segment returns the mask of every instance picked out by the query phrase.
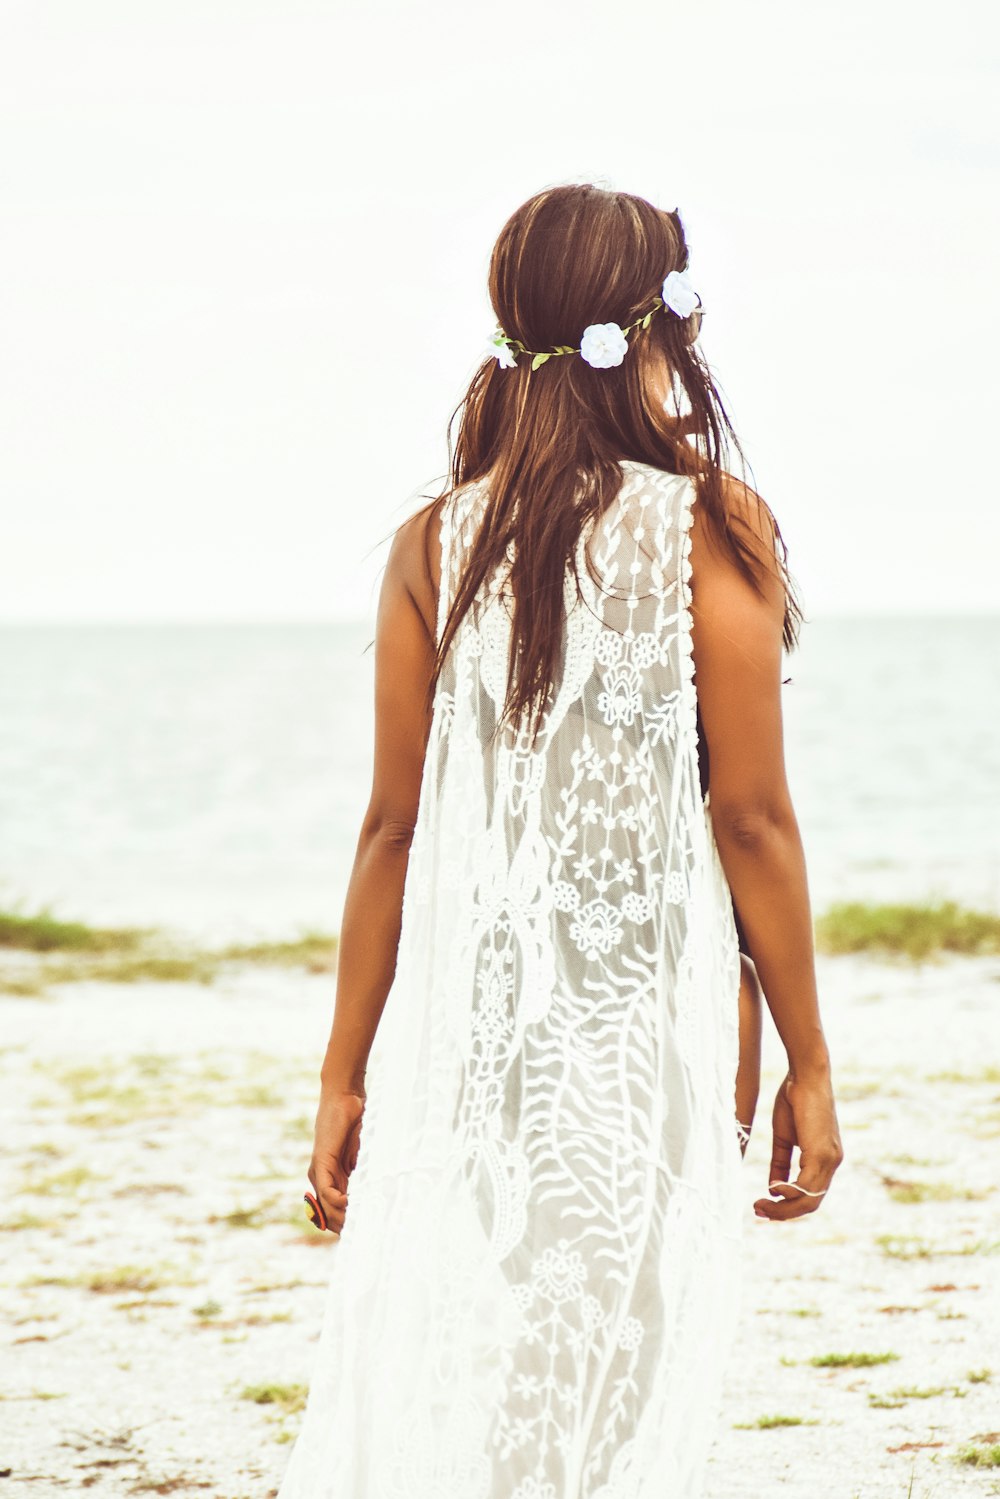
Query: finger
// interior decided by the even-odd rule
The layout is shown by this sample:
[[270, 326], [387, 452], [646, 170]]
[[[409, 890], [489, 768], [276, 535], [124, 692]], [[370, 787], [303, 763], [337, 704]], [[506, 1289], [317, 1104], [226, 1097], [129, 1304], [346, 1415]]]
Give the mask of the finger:
[[777, 1221], [803, 1216], [817, 1210], [825, 1197], [825, 1189], [806, 1189], [797, 1181], [770, 1182], [771, 1197], [759, 1199], [754, 1204], [755, 1213], [759, 1216]]
[[325, 1194], [321, 1193], [317, 1195], [319, 1211], [322, 1216], [322, 1221], [315, 1224], [320, 1228], [338, 1233], [343, 1229], [347, 1208], [346, 1199], [332, 1199]]
[[779, 1196], [787, 1200], [796, 1200], [800, 1197], [811, 1198], [818, 1198], [825, 1195], [826, 1188], [810, 1189], [803, 1186], [800, 1178], [793, 1181], [773, 1182], [769, 1184], [769, 1191], [774, 1195]]
[[313, 1163], [316, 1174], [315, 1179], [317, 1187], [343, 1195], [347, 1192], [349, 1184], [349, 1173], [345, 1170], [340, 1158], [324, 1153], [318, 1154], [314, 1153]]
[[325, 1216], [327, 1231], [337, 1234], [342, 1232], [345, 1224], [347, 1208], [346, 1202], [339, 1204], [332, 1203], [328, 1205], [321, 1200]]
[[786, 1181], [790, 1178], [791, 1172], [792, 1155], [795, 1141], [790, 1137], [784, 1134], [776, 1127], [773, 1134], [772, 1149], [769, 1170], [769, 1182], [780, 1181]]
[[784, 1082], [777, 1091], [771, 1113], [772, 1145], [769, 1173], [769, 1180], [787, 1180], [791, 1175], [792, 1153], [798, 1141], [794, 1116]]
[[347, 1192], [338, 1183], [335, 1177], [336, 1164], [326, 1161], [317, 1162], [315, 1158], [311, 1162], [307, 1174], [326, 1221], [327, 1228], [338, 1233], [342, 1230], [347, 1204]]
[[337, 1156], [320, 1155], [318, 1169], [320, 1183], [342, 1193], [347, 1191], [348, 1184], [348, 1173]]
[[325, 1192], [334, 1196], [346, 1198], [349, 1180], [336, 1161], [323, 1158], [318, 1159], [314, 1154], [307, 1172], [308, 1178], [316, 1193]]
[[357, 1120], [348, 1133], [341, 1155], [347, 1175], [352, 1174], [357, 1164], [360, 1146], [360, 1141], [363, 1123], [363, 1118]]
[[339, 1233], [343, 1229], [348, 1203], [348, 1198], [346, 1192], [341, 1191], [330, 1183], [321, 1181], [316, 1193], [321, 1204], [329, 1230]]
[[758, 1200], [753, 1206], [757, 1215], [780, 1221], [816, 1211], [822, 1203], [832, 1178], [834, 1166], [830, 1164], [820, 1165], [811, 1160], [803, 1163], [795, 1180], [781, 1179], [772, 1179], [769, 1183], [771, 1198]]
[[340, 1211], [347, 1203], [347, 1193], [339, 1189], [332, 1183], [321, 1179], [318, 1192], [321, 1201]]
[[817, 1197], [808, 1197], [800, 1192], [777, 1201], [773, 1199], [759, 1199], [754, 1205], [755, 1214], [760, 1218], [775, 1221], [783, 1221], [802, 1217], [817, 1211], [824, 1200], [823, 1196]]
[[[793, 1115], [782, 1086], [777, 1093], [772, 1111], [772, 1146], [769, 1167], [769, 1183], [788, 1180], [791, 1175], [792, 1156], [796, 1141]], [[760, 1204], [767, 1199], [760, 1199], [754, 1206], [759, 1216], [765, 1216], [760, 1210]]]

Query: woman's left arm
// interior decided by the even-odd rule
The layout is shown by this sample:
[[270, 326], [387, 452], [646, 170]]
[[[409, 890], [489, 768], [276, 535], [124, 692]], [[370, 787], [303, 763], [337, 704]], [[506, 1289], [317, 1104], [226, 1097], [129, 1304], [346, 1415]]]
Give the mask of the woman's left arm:
[[434, 658], [434, 583], [427, 574], [428, 541], [438, 528], [426, 509], [398, 529], [391, 547], [379, 597], [375, 642], [375, 738], [372, 791], [360, 832], [342, 917], [333, 1023], [321, 1070], [321, 1090], [309, 1176], [332, 1230], [343, 1227], [348, 1177], [356, 1164], [365, 1093], [364, 1078], [369, 1054], [394, 977], [409, 851], [416, 820], [430, 720], [428, 689]]

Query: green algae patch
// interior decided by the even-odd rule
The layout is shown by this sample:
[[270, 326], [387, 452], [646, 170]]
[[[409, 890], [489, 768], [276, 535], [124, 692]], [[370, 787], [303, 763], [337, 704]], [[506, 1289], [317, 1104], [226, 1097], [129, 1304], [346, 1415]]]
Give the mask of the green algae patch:
[[818, 950], [830, 955], [869, 954], [917, 961], [945, 953], [976, 955], [1000, 953], [1000, 915], [960, 907], [956, 902], [945, 901], [935, 904], [869, 904], [861, 902], [844, 902], [831, 907], [816, 921], [816, 941]]
[[849, 1352], [847, 1353], [835, 1353], [813, 1356], [809, 1361], [812, 1366], [822, 1368], [866, 1368], [876, 1366], [899, 1360], [900, 1355], [894, 1352]]
[[33, 914], [0, 910], [0, 947], [38, 953], [70, 952], [75, 953], [122, 953], [137, 949], [148, 936], [148, 931], [138, 928], [101, 928], [77, 921], [65, 921], [55, 917], [48, 908]]
[[969, 1445], [961, 1449], [956, 1455], [956, 1461], [963, 1465], [978, 1468], [995, 1468], [1000, 1467], [1000, 1444], [989, 1444], [981, 1446]]
[[241, 1393], [241, 1398], [259, 1405], [271, 1405], [278, 1406], [284, 1414], [293, 1414], [304, 1408], [309, 1387], [302, 1384], [282, 1384], [272, 1383], [246, 1386]]
[[212, 984], [221, 971], [239, 965], [303, 970], [312, 974], [328, 974], [336, 970], [338, 938], [332, 933], [308, 930], [284, 940], [265, 940], [214, 947], [158, 927], [97, 927], [81, 921], [60, 920], [48, 909], [37, 912], [0, 911], [0, 951], [11, 954], [0, 974], [0, 991], [15, 997], [47, 998], [50, 986], [84, 982], [124, 984]]

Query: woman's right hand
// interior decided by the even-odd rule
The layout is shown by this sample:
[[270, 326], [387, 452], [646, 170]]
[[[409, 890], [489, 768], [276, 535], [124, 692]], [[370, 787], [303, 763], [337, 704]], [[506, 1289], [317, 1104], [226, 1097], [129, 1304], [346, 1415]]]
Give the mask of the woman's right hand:
[[343, 1230], [347, 1208], [348, 1180], [357, 1163], [366, 1097], [364, 1093], [337, 1087], [323, 1086], [314, 1127], [314, 1146], [308, 1176], [325, 1215], [329, 1231], [339, 1235]]
[[[790, 1070], [779, 1087], [772, 1112], [773, 1143], [769, 1177], [770, 1197], [758, 1199], [753, 1206], [758, 1217], [778, 1221], [795, 1218], [817, 1210], [844, 1155], [837, 1118], [829, 1070], [823, 1070], [798, 1077]], [[793, 1149], [797, 1146], [800, 1153], [798, 1176], [794, 1182], [789, 1180]]]

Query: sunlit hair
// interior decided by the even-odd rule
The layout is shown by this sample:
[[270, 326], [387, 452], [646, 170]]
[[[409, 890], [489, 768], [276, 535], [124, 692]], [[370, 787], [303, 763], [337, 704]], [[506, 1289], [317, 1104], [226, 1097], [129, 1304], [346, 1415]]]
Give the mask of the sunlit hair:
[[[707, 364], [696, 345], [701, 313], [686, 319], [661, 314], [629, 335], [629, 347], [619, 367], [593, 368], [580, 357], [552, 359], [533, 371], [527, 358], [504, 370], [491, 355], [484, 360], [449, 422], [449, 476], [445, 493], [490, 474], [484, 520], [468, 555], [438, 643], [431, 691], [462, 619], [485, 581], [504, 567], [512, 603], [512, 639], [505, 700], [498, 722], [538, 731], [559, 665], [564, 624], [564, 580], [583, 525], [611, 505], [621, 484], [620, 458], [691, 476], [712, 537], [759, 592], [764, 566], [780, 577], [785, 591], [784, 643], [793, 646], [801, 616], [787, 571], [785, 546], [769, 509], [741, 482], [728, 477], [732, 450], [746, 473], [744, 456]], [[577, 343], [584, 326], [600, 322], [630, 323], [652, 305], [668, 272], [688, 268], [688, 250], [680, 216], [636, 196], [587, 184], [556, 186], [534, 195], [511, 215], [496, 241], [489, 268], [490, 299], [502, 329], [532, 350]], [[733, 511], [732, 489], [745, 493], [765, 525], [751, 528]], [[659, 399], [650, 394], [651, 373], [664, 381]], [[755, 546], [754, 528], [768, 540]]]

